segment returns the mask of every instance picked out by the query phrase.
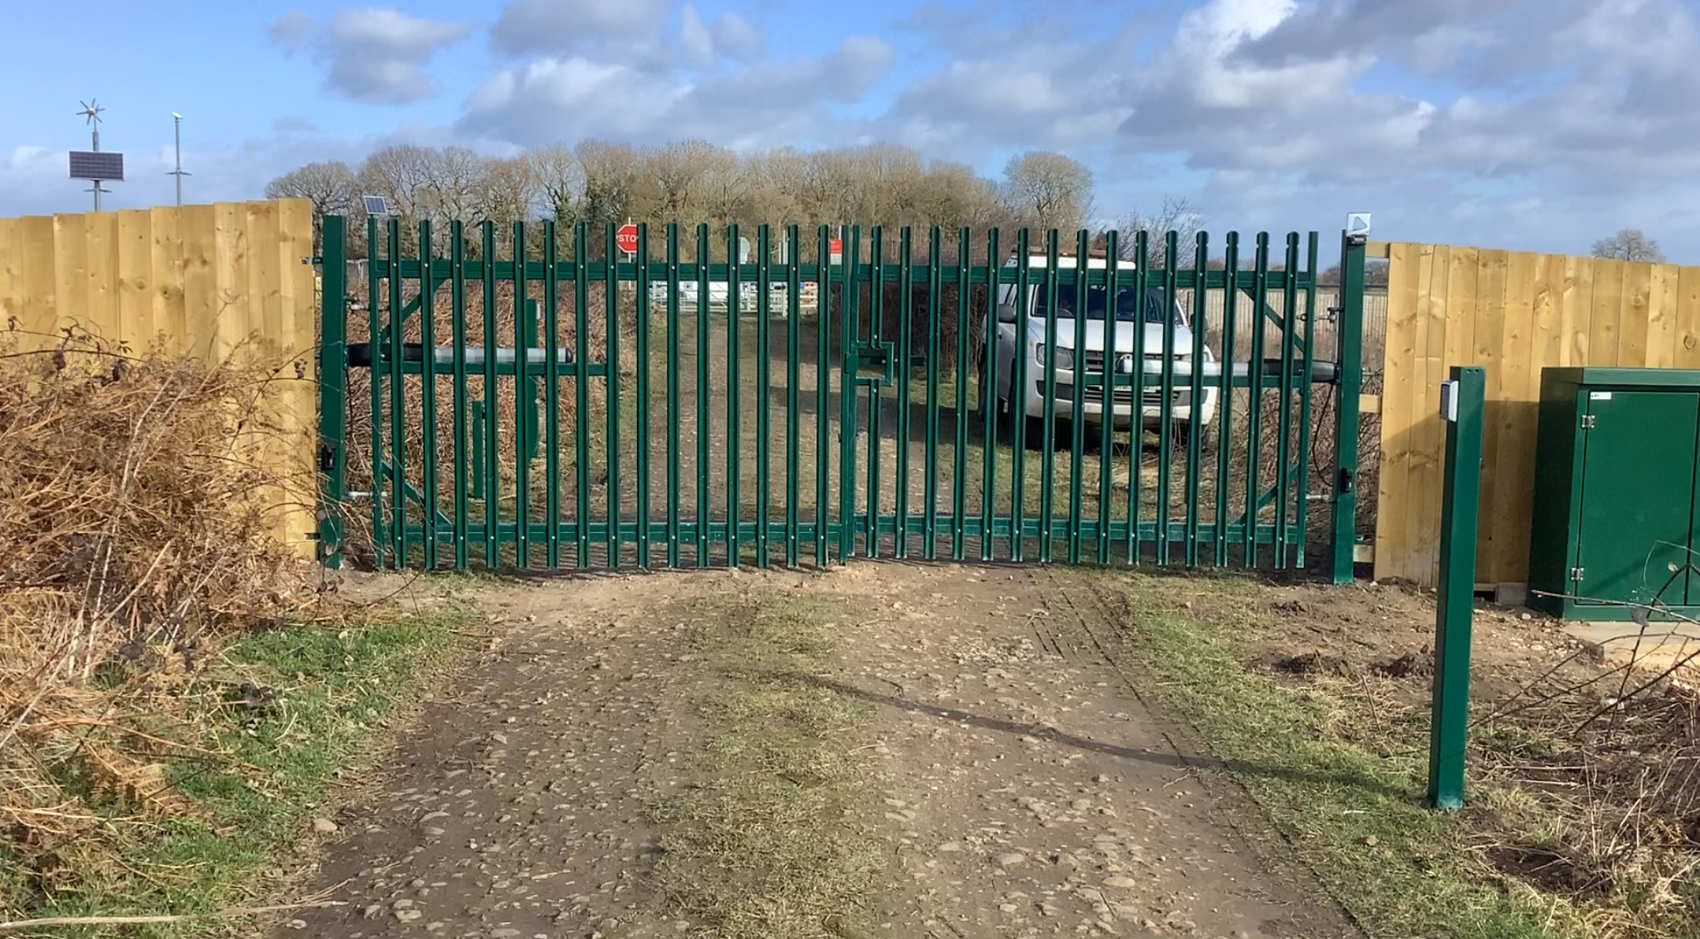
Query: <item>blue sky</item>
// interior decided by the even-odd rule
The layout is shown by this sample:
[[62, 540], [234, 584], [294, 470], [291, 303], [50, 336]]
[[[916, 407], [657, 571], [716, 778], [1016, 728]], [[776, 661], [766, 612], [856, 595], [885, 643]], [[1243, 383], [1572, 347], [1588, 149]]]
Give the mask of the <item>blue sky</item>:
[[385, 143], [463, 144], [491, 154], [591, 136], [649, 144], [692, 135], [739, 150], [895, 141], [996, 177], [1010, 155], [1029, 149], [1058, 149], [1089, 165], [1097, 182], [1094, 218], [1107, 222], [1184, 197], [1214, 230], [1338, 229], [1346, 211], [1374, 211], [1377, 237], [1577, 252], [1620, 227], [1642, 227], [1678, 262], [1700, 263], [1700, 17], [1693, 0], [1004, 0], [877, 0], [819, 5], [788, 0], [526, 0], [350, 4], [328, 0], [248, 4], [90, 0], [74, 6], [38, 5], [0, 41], [0, 78], [14, 92], [0, 139], [0, 216], [83, 210], [89, 197], [65, 177], [65, 150], [87, 146], [76, 102], [95, 95], [107, 109], [103, 146], [126, 152], [128, 180], [114, 185], [109, 208], [168, 202], [172, 110], [183, 112], [189, 201], [257, 198], [269, 178], [311, 159], [358, 160]]

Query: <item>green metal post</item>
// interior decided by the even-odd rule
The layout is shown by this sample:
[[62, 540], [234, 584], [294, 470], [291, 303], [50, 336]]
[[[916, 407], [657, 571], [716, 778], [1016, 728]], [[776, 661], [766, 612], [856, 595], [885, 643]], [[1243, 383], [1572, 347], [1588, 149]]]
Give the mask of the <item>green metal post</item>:
[[739, 336], [741, 324], [740, 300], [741, 296], [738, 224], [732, 223], [727, 229], [727, 386], [726, 453], [727, 529], [727, 566], [733, 569], [741, 565], [740, 534], [740, 517], [741, 513], [739, 453], [741, 449], [739, 386], [740, 359]]
[[1292, 563], [1290, 536], [1288, 525], [1290, 516], [1291, 478], [1290, 460], [1293, 417], [1294, 349], [1299, 317], [1297, 307], [1297, 280], [1299, 249], [1297, 232], [1287, 234], [1281, 286], [1283, 301], [1282, 313], [1284, 322], [1279, 350], [1281, 361], [1278, 400], [1276, 479], [1274, 549], [1275, 567], [1282, 570]]
[[1158, 453], [1156, 556], [1159, 564], [1168, 564], [1170, 559], [1171, 466], [1173, 429], [1175, 343], [1175, 315], [1179, 256], [1177, 232], [1171, 230], [1164, 235], [1164, 268], [1162, 282], [1162, 327], [1160, 383], [1161, 390]]
[[[1088, 279], [1090, 271], [1089, 257], [1090, 235], [1085, 229], [1079, 229], [1076, 240], [1075, 290], [1072, 343], [1073, 353], [1071, 415], [1071, 455], [1067, 541], [1068, 564], [1080, 564], [1083, 493], [1085, 413], [1085, 379], [1087, 372], [1085, 361], [1087, 315], [1089, 303]], [[1114, 304], [1108, 303], [1110, 295], [1106, 294], [1106, 306], [1101, 326], [1107, 336], [1115, 330]], [[1105, 423], [1113, 423], [1111, 413], [1101, 412], [1100, 420]], [[1102, 360], [1104, 346], [1101, 342], [1100, 355]]]
[[434, 325], [434, 297], [437, 284], [432, 275], [432, 233], [430, 220], [421, 220], [419, 224], [420, 266], [420, 313], [422, 354], [421, 365], [422, 448], [421, 483], [423, 502], [424, 566], [429, 570], [438, 567], [437, 453], [436, 430], [437, 418], [435, 392], [436, 378], [434, 363], [435, 340]]
[[955, 385], [955, 427], [952, 487], [952, 560], [961, 561], [965, 556], [964, 542], [966, 531], [965, 515], [967, 431], [967, 370], [971, 355], [969, 341], [971, 329], [969, 296], [970, 288], [971, 232], [965, 227], [958, 230], [957, 271], [956, 283], [957, 299], [955, 322], [957, 344], [954, 369]]
[[707, 223], [697, 225], [695, 253], [697, 282], [696, 303], [696, 464], [696, 490], [695, 501], [697, 530], [696, 563], [699, 568], [708, 565], [710, 508], [709, 501], [709, 445], [710, 441], [708, 375], [710, 360], [709, 346], [710, 336], [709, 301], [710, 292], [709, 269], [710, 247]]
[[384, 369], [381, 358], [385, 343], [379, 311], [382, 305], [380, 293], [378, 222], [375, 216], [367, 216], [368, 288], [366, 299], [368, 316], [368, 341], [371, 365], [369, 371], [371, 456], [370, 468], [371, 478], [372, 534], [375, 569], [384, 569], [387, 547], [387, 535], [385, 530], [383, 458], [385, 427], [382, 421]]
[[1214, 537], [1216, 566], [1227, 566], [1229, 557], [1227, 530], [1230, 510], [1232, 418], [1235, 394], [1232, 373], [1236, 354], [1235, 345], [1239, 260], [1239, 233], [1231, 230], [1226, 234], [1224, 253], [1225, 283], [1219, 360], [1222, 366], [1219, 387], [1217, 426], [1218, 448]]
[[769, 396], [771, 392], [770, 329], [771, 261], [770, 228], [766, 223], [758, 225], [756, 266], [757, 316], [756, 333], [757, 361], [756, 429], [757, 493], [756, 563], [758, 567], [767, 568], [770, 562], [769, 532], [771, 492], [771, 474], [769, 444], [771, 433]]
[[454, 504], [453, 511], [455, 566], [458, 571], [469, 567], [468, 533], [469, 529], [468, 497], [472, 482], [468, 473], [470, 460], [467, 433], [468, 402], [465, 323], [464, 234], [462, 222], [457, 219], [450, 222], [451, 282], [451, 315], [453, 386], [454, 483]]
[[1310, 441], [1313, 385], [1311, 379], [1314, 350], [1315, 298], [1318, 249], [1318, 234], [1313, 230], [1307, 237], [1307, 272], [1309, 277], [1304, 296], [1304, 314], [1299, 388], [1300, 398], [1299, 440], [1294, 469], [1297, 490], [1296, 501], [1297, 555], [1294, 565], [1301, 570], [1305, 568], [1308, 537], [1307, 522], [1310, 482]]
[[852, 225], [843, 239], [844, 258], [840, 316], [840, 397], [841, 409], [839, 431], [840, 457], [839, 506], [839, 558], [844, 562], [854, 555], [855, 533], [853, 525], [856, 488], [854, 462], [854, 451], [857, 434], [855, 399], [856, 357], [854, 346], [857, 334], [860, 245], [860, 227]]
[[678, 301], [679, 269], [678, 224], [671, 221], [666, 225], [666, 262], [667, 266], [666, 303], [666, 342], [667, 444], [668, 460], [666, 471], [667, 564], [671, 568], [679, 567], [680, 478], [680, 431], [679, 354], [679, 305]]
[[545, 292], [544, 307], [545, 399], [547, 410], [545, 425], [545, 511], [548, 521], [546, 540], [546, 558], [548, 567], [554, 569], [560, 566], [560, 505], [558, 453], [559, 445], [558, 281], [557, 276], [558, 250], [556, 222], [546, 219], [543, 230], [544, 240]]
[[899, 331], [897, 351], [898, 361], [894, 372], [897, 382], [896, 478], [894, 482], [894, 558], [905, 559], [908, 551], [908, 493], [910, 477], [909, 435], [909, 417], [912, 351], [913, 276], [912, 263], [912, 230], [908, 225], [900, 228], [899, 305]]
[[636, 540], [637, 564], [641, 570], [650, 568], [650, 387], [650, 260], [647, 222], [638, 225], [638, 243], [635, 293], [636, 323], [635, 451], [636, 479], [635, 510], [637, 522]]
[[1135, 565], [1144, 551], [1140, 529], [1141, 492], [1144, 440], [1144, 404], [1145, 326], [1149, 304], [1148, 290], [1149, 236], [1145, 230], [1135, 232], [1134, 255], [1134, 287], [1136, 308], [1139, 312], [1138, 325], [1133, 331], [1133, 383], [1131, 391], [1133, 414], [1129, 451], [1128, 531], [1127, 562]]
[[609, 569], [618, 569], [621, 563], [620, 530], [621, 519], [619, 381], [620, 366], [618, 308], [620, 290], [617, 266], [616, 225], [610, 221], [605, 227], [604, 269], [604, 292], [606, 355], [605, 387], [606, 391], [606, 426], [605, 455], [607, 472], [606, 491], [607, 517], [606, 562]]
[[831, 341], [830, 304], [832, 277], [830, 259], [830, 229], [822, 224], [817, 231], [817, 303], [815, 380], [816, 384], [816, 521], [815, 544], [817, 566], [824, 568], [829, 562], [829, 492], [830, 458], [829, 434], [830, 348]]
[[1332, 567], [1334, 584], [1350, 583], [1353, 576], [1357, 498], [1356, 481], [1358, 469], [1359, 410], [1362, 379], [1361, 353], [1365, 259], [1365, 240], [1342, 232], [1340, 315], [1337, 327], [1336, 351], [1339, 399], [1335, 427], [1337, 455], [1333, 502]]
[[390, 469], [392, 510], [391, 527], [393, 562], [398, 569], [408, 565], [405, 456], [406, 444], [405, 424], [406, 402], [402, 367], [404, 328], [403, 301], [404, 282], [401, 275], [400, 220], [392, 217], [388, 223], [388, 251], [389, 263], [387, 284], [388, 354], [386, 363], [390, 385], [389, 428], [391, 435]]
[[1059, 235], [1057, 229], [1048, 229], [1045, 234], [1046, 270], [1043, 296], [1046, 304], [1043, 335], [1044, 349], [1042, 359], [1041, 480], [1038, 555], [1042, 564], [1051, 562], [1054, 536], [1055, 451], [1056, 423], [1055, 405], [1056, 393], [1056, 344], [1058, 336], [1059, 264]]
[[999, 399], [997, 370], [999, 338], [999, 259], [998, 230], [994, 228], [987, 232], [986, 298], [985, 333], [983, 344], [984, 372], [980, 395], [980, 406], [983, 413], [983, 474], [981, 548], [981, 561], [991, 561], [995, 555], [993, 528], [995, 513], [995, 477]]
[[[865, 526], [864, 547], [868, 557], [879, 558], [881, 538], [878, 524], [881, 506], [880, 485], [882, 428], [881, 424], [883, 415], [879, 393], [880, 385], [872, 382], [868, 384], [867, 510], [864, 516]], [[885, 273], [883, 227], [875, 224], [870, 231], [870, 251], [871, 273], [867, 344], [876, 348], [881, 341], [883, 325]]]
[[[1105, 316], [1104, 321], [1099, 454], [1097, 564], [1107, 565], [1111, 556], [1110, 527], [1113, 513], [1112, 462], [1114, 431], [1115, 385], [1120, 372], [1117, 366], [1119, 354], [1116, 348], [1120, 309], [1117, 281], [1119, 256], [1118, 232], [1112, 229], [1105, 233], [1106, 266], [1103, 273], [1105, 296]], [[1131, 404], [1133, 439], [1138, 441], [1140, 413], [1139, 405], [1136, 401]], [[1133, 308], [1136, 319], [1132, 326], [1135, 331], [1143, 328], [1143, 304], [1136, 298]]]
[[1430, 806], [1445, 809], [1461, 808], [1463, 801], [1474, 583], [1482, 449], [1482, 426], [1485, 373], [1480, 366], [1454, 366], [1451, 370], [1450, 392], [1442, 394], [1443, 417], [1446, 421], [1445, 468], [1439, 554], [1440, 579], [1437, 612], [1427, 795]]
[[317, 556], [324, 566], [334, 569], [341, 567], [344, 530], [342, 514], [348, 498], [346, 437], [348, 416], [347, 323], [348, 301], [346, 274], [346, 220], [341, 216], [324, 216], [322, 223], [322, 263], [321, 336], [318, 367], [320, 390], [319, 421], [322, 481], [318, 515]]
[[[529, 417], [535, 400], [528, 375], [528, 353], [535, 335], [536, 308], [526, 297], [524, 221], [514, 221], [510, 254], [513, 267], [514, 297], [513, 301], [515, 350], [514, 375], [515, 531], [515, 564], [522, 570], [529, 567], [529, 468], [534, 449], [530, 441], [536, 429]], [[493, 355], [495, 350], [489, 350], [486, 355]]]
[[1025, 394], [1029, 381], [1025, 340], [1030, 312], [1029, 300], [1031, 243], [1029, 229], [1023, 228], [1018, 231], [1017, 263], [1015, 297], [1015, 350], [1009, 406], [1012, 429], [1011, 559], [1018, 563], [1023, 560], [1025, 536], [1024, 530], [1025, 438], [1026, 423]]
[[1199, 543], [1199, 507], [1201, 480], [1203, 475], [1201, 445], [1205, 426], [1202, 420], [1202, 405], [1204, 394], [1202, 367], [1204, 361], [1207, 303], [1205, 280], [1209, 257], [1207, 232], [1198, 231], [1195, 242], [1193, 306], [1191, 337], [1189, 396], [1189, 423], [1187, 437], [1187, 469], [1185, 477], [1186, 514], [1185, 531], [1185, 558], [1188, 566], [1197, 566], [1200, 560]]
[[483, 429], [483, 481], [485, 565], [495, 569], [499, 563], [498, 528], [500, 518], [498, 428], [496, 349], [498, 345], [495, 264], [495, 239], [493, 222], [486, 220], [481, 225], [483, 289], [483, 344], [484, 348], [483, 391], [484, 418]]
[[1260, 231], [1256, 238], [1252, 301], [1250, 315], [1253, 326], [1250, 343], [1247, 431], [1248, 439], [1243, 538], [1243, 560], [1246, 567], [1255, 567], [1257, 563], [1257, 530], [1259, 517], [1261, 446], [1263, 428], [1262, 403], [1264, 396], [1264, 370], [1268, 268], [1268, 234]]
[[588, 441], [590, 413], [588, 391], [589, 361], [588, 328], [588, 263], [587, 258], [589, 231], [587, 223], [581, 221], [575, 225], [573, 270], [574, 288], [574, 354], [573, 358], [575, 457], [575, 564], [580, 570], [589, 568], [589, 450]]
[[941, 234], [937, 225], [929, 229], [926, 325], [925, 445], [923, 493], [924, 501], [922, 526], [924, 542], [923, 557], [928, 560], [936, 559], [938, 478], [939, 338], [939, 297], [942, 287], [940, 264], [940, 248]]
[[785, 562], [788, 567], [796, 567], [799, 562], [799, 545], [798, 538], [800, 478], [799, 456], [800, 430], [799, 390], [800, 372], [799, 326], [801, 282], [800, 271], [800, 229], [793, 223], [785, 228], [786, 338], [786, 483]]

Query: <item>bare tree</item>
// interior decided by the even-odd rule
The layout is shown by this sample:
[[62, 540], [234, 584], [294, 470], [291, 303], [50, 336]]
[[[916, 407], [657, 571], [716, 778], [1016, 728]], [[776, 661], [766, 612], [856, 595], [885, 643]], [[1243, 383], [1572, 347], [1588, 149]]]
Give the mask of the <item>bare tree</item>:
[[560, 222], [570, 221], [574, 213], [574, 207], [583, 196], [585, 179], [581, 166], [572, 151], [559, 145], [529, 152], [525, 158], [529, 164], [532, 176], [543, 200], [555, 219]]
[[355, 176], [345, 162], [312, 162], [270, 181], [266, 186], [265, 195], [267, 199], [290, 198], [307, 198], [311, 204], [313, 220], [315, 252], [319, 249], [322, 218], [328, 214], [347, 214], [354, 205]]
[[575, 156], [584, 178], [584, 191], [577, 207], [576, 216], [594, 226], [624, 220], [630, 211], [637, 175], [638, 156], [630, 146], [586, 139], [575, 148]]
[[637, 214], [656, 217], [659, 221], [676, 221], [687, 215], [694, 196], [698, 194], [716, 149], [700, 139], [668, 144], [643, 156], [642, 182], [645, 190], [633, 207]]
[[396, 145], [377, 150], [366, 159], [358, 173], [358, 183], [363, 193], [384, 197], [391, 211], [407, 218], [417, 217], [426, 186], [431, 175], [430, 164], [433, 158], [430, 148], [414, 145]]
[[1656, 241], [1646, 236], [1641, 230], [1625, 228], [1620, 230], [1610, 237], [1598, 240], [1592, 244], [1591, 252], [1594, 257], [1632, 261], [1662, 263], [1666, 260]]
[[1154, 213], [1145, 213], [1136, 209], [1120, 224], [1118, 253], [1123, 260], [1137, 260], [1136, 232], [1143, 231], [1147, 233], [1146, 263], [1149, 267], [1160, 268], [1165, 266], [1166, 236], [1171, 230], [1177, 234], [1177, 252], [1180, 256], [1178, 267], [1191, 266], [1185, 259], [1192, 257], [1193, 246], [1204, 219], [1185, 198], [1168, 196], [1164, 198], [1160, 208]]
[[509, 159], [491, 159], [483, 161], [481, 174], [474, 184], [473, 199], [478, 215], [498, 223], [511, 226], [512, 222], [530, 218], [538, 201], [538, 186], [529, 161], [522, 157]]
[[1092, 205], [1092, 173], [1081, 163], [1059, 153], [1034, 151], [1012, 158], [1005, 168], [1005, 188], [1011, 207], [1019, 217], [1043, 229], [1056, 228], [1062, 229], [1079, 228]]

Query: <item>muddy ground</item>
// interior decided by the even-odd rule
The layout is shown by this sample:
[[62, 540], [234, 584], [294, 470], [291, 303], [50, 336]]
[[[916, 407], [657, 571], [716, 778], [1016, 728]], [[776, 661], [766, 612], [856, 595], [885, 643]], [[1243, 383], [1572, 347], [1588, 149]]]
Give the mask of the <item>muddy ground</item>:
[[[428, 703], [376, 781], [334, 808], [321, 868], [307, 887], [345, 905], [303, 910], [277, 925], [274, 935], [541, 937], [719, 935], [1043, 936], [1047, 935], [1356, 936], [1355, 927], [1307, 874], [1283, 862], [1281, 846], [1240, 789], [1214, 768], [1187, 731], [1145, 705], [1140, 674], [1118, 620], [1127, 600], [1122, 582], [1047, 569], [864, 562], [825, 573], [704, 572], [522, 581], [414, 581], [408, 602], [430, 604], [445, 589], [472, 595], [489, 615], [488, 647], [457, 681]], [[715, 881], [713, 843], [682, 829], [693, 821], [664, 809], [704, 789], [736, 796], [738, 781], [704, 774], [704, 748], [724, 759], [725, 735], [708, 703], [733, 699], [753, 682], [775, 682], [859, 716], [812, 739], [823, 760], [849, 761], [856, 771], [838, 780], [840, 813], [795, 822], [798, 839], [854, 838], [870, 860], [853, 881], [804, 867], [781, 825], [763, 845], [777, 859], [757, 882]], [[732, 610], [775, 610], [829, 639], [806, 671], [751, 677], [774, 662], [740, 658], [748, 628]], [[809, 902], [784, 882], [807, 874], [834, 889], [853, 884], [839, 910], [803, 923], [785, 908]], [[698, 880], [736, 897], [738, 921], [692, 894]], [[379, 580], [350, 589], [391, 590], [399, 581]], [[677, 844], [697, 845], [682, 870]]]

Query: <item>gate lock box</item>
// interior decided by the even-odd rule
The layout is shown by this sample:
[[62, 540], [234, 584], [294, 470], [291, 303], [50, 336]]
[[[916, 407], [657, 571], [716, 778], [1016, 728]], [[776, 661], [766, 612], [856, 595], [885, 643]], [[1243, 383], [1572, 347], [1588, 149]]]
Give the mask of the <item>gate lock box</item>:
[[1700, 517], [1695, 510], [1700, 488], [1700, 370], [1553, 367], [1542, 370], [1533, 498], [1529, 584], [1531, 605], [1564, 618], [1595, 621], [1633, 619], [1643, 611], [1659, 620], [1661, 607], [1688, 617], [1700, 611], [1700, 571], [1690, 565], [1700, 544]]

